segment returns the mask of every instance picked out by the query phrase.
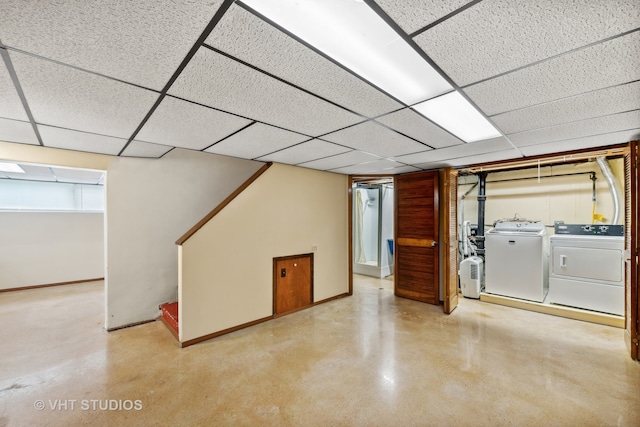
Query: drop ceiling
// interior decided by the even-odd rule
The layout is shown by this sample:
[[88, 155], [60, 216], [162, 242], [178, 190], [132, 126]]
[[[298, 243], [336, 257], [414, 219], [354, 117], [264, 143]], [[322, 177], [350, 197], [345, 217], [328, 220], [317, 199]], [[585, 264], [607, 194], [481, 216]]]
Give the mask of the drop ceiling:
[[364, 0], [361, 7], [370, 7], [426, 62], [434, 64], [443, 77], [497, 127], [500, 137], [467, 144], [405, 104], [238, 1], [139, 0], [132, 2], [109, 0], [94, 2], [4, 0], [0, 6], [0, 141], [128, 157], [160, 158], [175, 147], [259, 161], [272, 161], [347, 174], [393, 174], [517, 158], [624, 143], [640, 137], [640, 3], [635, 0], [539, 0], [528, 2], [512, 0]]
[[26, 163], [8, 163], [11, 165], [17, 165], [22, 171], [10, 172], [0, 171], [0, 179], [13, 180], [54, 182], [79, 184], [104, 185], [104, 171], [96, 170], [39, 165]]

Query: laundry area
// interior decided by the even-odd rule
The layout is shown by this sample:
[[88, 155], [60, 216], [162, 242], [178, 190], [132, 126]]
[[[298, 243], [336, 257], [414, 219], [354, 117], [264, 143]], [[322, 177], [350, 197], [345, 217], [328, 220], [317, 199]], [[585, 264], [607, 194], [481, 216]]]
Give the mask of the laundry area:
[[625, 311], [624, 232], [625, 197], [624, 192], [624, 160], [620, 157], [595, 157], [581, 161], [549, 165], [541, 164], [507, 170], [461, 172], [458, 181], [458, 249], [460, 288], [463, 297], [624, 328]]

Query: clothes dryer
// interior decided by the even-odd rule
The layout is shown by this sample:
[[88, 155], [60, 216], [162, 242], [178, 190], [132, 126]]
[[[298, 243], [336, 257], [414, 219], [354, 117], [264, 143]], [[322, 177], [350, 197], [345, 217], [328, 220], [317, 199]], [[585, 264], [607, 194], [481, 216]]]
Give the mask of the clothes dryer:
[[618, 315], [624, 315], [624, 236], [592, 235], [555, 235], [550, 238], [551, 245], [549, 291], [549, 303], [559, 304]]

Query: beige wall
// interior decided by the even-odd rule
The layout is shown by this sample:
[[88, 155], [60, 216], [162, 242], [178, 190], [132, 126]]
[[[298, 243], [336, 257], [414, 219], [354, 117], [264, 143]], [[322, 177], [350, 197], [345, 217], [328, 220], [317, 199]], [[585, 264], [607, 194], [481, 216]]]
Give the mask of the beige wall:
[[107, 172], [106, 238], [107, 244], [106, 302], [105, 323], [108, 330], [156, 318], [160, 314], [158, 306], [163, 303], [177, 300], [178, 294], [178, 249], [174, 242], [250, 177], [263, 163], [182, 149], [175, 149], [159, 159], [114, 158]]
[[181, 247], [179, 296], [180, 306], [180, 340], [186, 341], [246, 323], [272, 315], [273, 258], [312, 252], [312, 245], [319, 247], [314, 255], [314, 301], [319, 301], [348, 292], [348, 176], [283, 165], [275, 164], [259, 178]]
[[[489, 228], [495, 220], [512, 217], [516, 214], [522, 218], [541, 221], [552, 227], [555, 220], [563, 220], [567, 223], [580, 224], [590, 224], [592, 216], [592, 182], [587, 174], [565, 177], [543, 178], [539, 183], [536, 179], [497, 183], [490, 181], [524, 177], [537, 177], [537, 168], [528, 170], [490, 173], [487, 179], [487, 195], [485, 223]], [[562, 174], [595, 171], [597, 176], [596, 185], [596, 212], [604, 215], [606, 224], [611, 219], [614, 210], [611, 194], [606, 180], [595, 161], [581, 164], [546, 167], [541, 168], [541, 175]], [[477, 187], [464, 200], [464, 210], [465, 220], [469, 220], [473, 224], [477, 223]], [[615, 159], [609, 161], [624, 196], [624, 165], [622, 159]], [[471, 183], [478, 181], [476, 177], [461, 177], [458, 194], [461, 197], [472, 185], [464, 185], [464, 181]], [[624, 215], [620, 214], [620, 221], [624, 221]]]

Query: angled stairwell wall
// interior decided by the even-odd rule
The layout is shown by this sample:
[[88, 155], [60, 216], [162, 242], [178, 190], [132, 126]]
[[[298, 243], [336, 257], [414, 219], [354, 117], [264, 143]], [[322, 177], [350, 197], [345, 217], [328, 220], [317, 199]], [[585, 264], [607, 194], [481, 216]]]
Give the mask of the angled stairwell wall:
[[348, 176], [285, 165], [274, 164], [256, 180], [179, 246], [179, 311], [180, 341], [184, 343], [269, 317], [273, 314], [273, 258], [312, 252], [312, 246], [318, 246], [314, 256], [314, 303], [349, 293], [348, 246]]
[[259, 168], [264, 163], [175, 148], [160, 159], [114, 158], [111, 162], [107, 174], [106, 238], [107, 242], [106, 265], [106, 326], [109, 330], [157, 318], [160, 313], [158, 305], [177, 300], [178, 268], [176, 261], [178, 253], [175, 242], [178, 237], [230, 194]]

